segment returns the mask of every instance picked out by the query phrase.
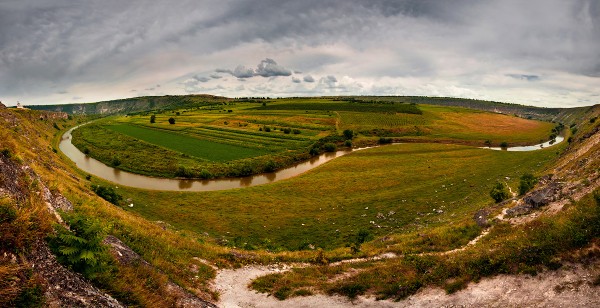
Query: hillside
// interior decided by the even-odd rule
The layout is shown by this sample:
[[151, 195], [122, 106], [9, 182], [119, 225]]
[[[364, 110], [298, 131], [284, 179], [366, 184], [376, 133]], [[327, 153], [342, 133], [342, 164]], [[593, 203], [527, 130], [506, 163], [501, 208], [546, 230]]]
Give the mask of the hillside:
[[84, 115], [96, 115], [125, 114], [151, 110], [160, 110], [178, 108], [189, 106], [206, 105], [217, 104], [230, 101], [231, 99], [209, 95], [200, 95], [172, 96], [169, 95], [165, 96], [157, 96], [139, 97], [115, 100], [91, 103], [66, 104], [52, 105], [31, 105], [25, 107], [35, 110], [40, 110], [56, 112], [65, 112], [69, 114]]
[[[422, 303], [486, 305], [537, 305], [525, 297], [494, 293], [492, 279], [499, 285], [514, 278], [521, 283], [536, 273], [544, 282], [531, 292], [553, 295], [548, 305], [586, 294], [582, 306], [600, 302], [596, 291], [600, 282], [599, 264], [600, 210], [596, 193], [600, 183], [600, 125], [598, 105], [581, 114], [569, 131], [570, 141], [542, 150], [524, 153], [493, 151], [455, 144], [411, 144], [386, 146], [354, 152], [296, 177], [268, 185], [204, 193], [150, 191], [119, 186], [80, 171], [56, 147], [65, 129], [89, 120], [81, 115], [64, 119], [33, 110], [0, 109], [0, 250], [0, 306], [17, 306], [24, 302], [48, 306], [208, 306], [230, 303], [275, 307], [288, 297], [294, 306], [308, 303], [346, 305], [351, 303], [327, 295], [342, 295], [368, 304], [393, 305], [389, 300], [404, 300], [397, 304]], [[57, 244], [63, 238], [74, 236], [100, 242], [90, 250], [99, 263], [68, 263], [69, 250]], [[496, 181], [504, 182], [513, 191], [519, 191], [519, 177], [529, 172], [540, 179], [530, 191], [497, 204], [488, 195]], [[353, 116], [349, 125], [373, 125], [370, 118]], [[575, 273], [584, 277], [569, 286], [561, 273]], [[100, 186], [113, 193], [113, 204], [98, 196]], [[486, 294], [487, 301], [473, 302], [463, 293]], [[248, 282], [259, 292], [247, 291]]]
[[[344, 101], [360, 103], [379, 103], [383, 102], [392, 103], [409, 103], [460, 107], [491, 112], [495, 112], [546, 121], [561, 122], [565, 124], [574, 123], [588, 111], [589, 107], [565, 108], [546, 108], [480, 100], [445, 97], [403, 96], [342, 96], [340, 97], [322, 97], [313, 99], [324, 99], [334, 101]], [[65, 112], [71, 114], [99, 114], [103, 115], [114, 114], [125, 114], [151, 110], [171, 110], [179, 108], [195, 107], [230, 102], [252, 102], [259, 103], [264, 101], [268, 102], [272, 99], [264, 98], [245, 98], [233, 99], [208, 95], [187, 95], [183, 96], [158, 96], [140, 97], [108, 101], [92, 103], [64, 104], [60, 105], [33, 105], [25, 107], [37, 110], [42, 110], [60, 112]], [[288, 98], [293, 101], [298, 98]]]

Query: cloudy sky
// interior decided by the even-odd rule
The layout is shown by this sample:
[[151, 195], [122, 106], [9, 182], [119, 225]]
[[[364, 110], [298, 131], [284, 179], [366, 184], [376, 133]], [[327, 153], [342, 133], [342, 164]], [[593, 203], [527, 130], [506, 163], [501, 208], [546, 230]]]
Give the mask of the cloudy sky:
[[246, 96], [375, 95], [419, 95], [476, 98], [544, 106], [579, 106], [600, 103], [600, 0], [411, 0], [329, 1], [325, 0], [197, 1], [90, 0], [86, 1], [56, 0], [1, 0], [0, 5], [0, 100], [8, 105], [33, 104], [88, 102], [145, 95], [186, 94], [204, 93], [234, 97]]

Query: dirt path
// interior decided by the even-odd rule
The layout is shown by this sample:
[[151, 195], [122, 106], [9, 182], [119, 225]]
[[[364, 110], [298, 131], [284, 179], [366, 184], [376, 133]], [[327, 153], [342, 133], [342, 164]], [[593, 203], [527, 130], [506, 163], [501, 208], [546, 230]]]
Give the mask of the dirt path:
[[215, 283], [215, 287], [221, 294], [218, 306], [223, 307], [352, 307], [360, 308], [365, 307], [600, 307], [600, 287], [594, 284], [600, 274], [600, 260], [595, 263], [586, 266], [576, 265], [568, 265], [559, 270], [541, 273], [536, 276], [522, 275], [502, 275], [482, 280], [478, 283], [471, 283], [466, 289], [450, 295], [440, 288], [427, 288], [412, 296], [399, 302], [387, 301], [377, 301], [373, 298], [359, 297], [353, 301], [341, 296], [316, 295], [304, 297], [295, 297], [281, 302], [274, 297], [251, 290], [246, 286], [255, 278], [264, 275], [289, 270], [291, 266], [249, 266], [233, 270], [223, 270], [218, 272]]

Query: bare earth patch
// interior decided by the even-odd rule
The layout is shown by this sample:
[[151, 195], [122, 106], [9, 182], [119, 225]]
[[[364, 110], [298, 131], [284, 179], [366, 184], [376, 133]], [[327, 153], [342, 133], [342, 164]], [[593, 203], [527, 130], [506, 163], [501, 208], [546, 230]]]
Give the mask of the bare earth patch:
[[556, 271], [549, 271], [541, 273], [536, 276], [524, 275], [503, 275], [484, 279], [477, 283], [472, 283], [465, 289], [453, 294], [447, 294], [444, 290], [437, 288], [427, 288], [404, 300], [396, 302], [386, 300], [377, 302], [373, 297], [359, 297], [353, 301], [341, 296], [314, 295], [303, 297], [295, 297], [281, 302], [274, 297], [248, 289], [248, 284], [255, 278], [260, 276], [290, 270], [291, 266], [248, 266], [238, 269], [230, 269], [219, 271], [215, 281], [215, 287], [221, 294], [218, 307], [354, 307], [358, 308], [363, 307], [600, 307], [600, 286], [594, 285], [595, 281], [600, 273], [600, 259], [593, 263], [586, 265], [567, 265]]

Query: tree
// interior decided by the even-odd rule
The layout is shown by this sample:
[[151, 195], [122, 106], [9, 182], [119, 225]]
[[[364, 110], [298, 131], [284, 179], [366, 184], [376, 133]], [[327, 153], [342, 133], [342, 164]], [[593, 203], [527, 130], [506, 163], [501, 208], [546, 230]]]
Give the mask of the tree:
[[510, 196], [510, 192], [506, 184], [505, 184], [501, 182], [497, 182], [490, 192], [490, 196], [496, 201], [494, 202], [500, 202], [509, 198]]
[[529, 173], [527, 173], [520, 177], [519, 191], [519, 195], [523, 195], [533, 188], [536, 184], [537, 184], [538, 180], [535, 176]]
[[335, 144], [331, 143], [327, 143], [323, 145], [323, 149], [327, 152], [335, 152], [337, 150], [337, 146]]
[[500, 147], [504, 149], [504, 148], [508, 148], [508, 143], [506, 142], [502, 142], [500, 145]]
[[347, 129], [343, 131], [343, 134], [345, 138], [349, 140], [353, 139], [354, 135], [354, 132], [352, 131], [353, 130]]
[[151, 115], [150, 119], [150, 123], [155, 123], [156, 121], [156, 116], [155, 115]]
[[171, 124], [175, 124], [175, 119], [172, 117], [168, 119], [168, 122]]

